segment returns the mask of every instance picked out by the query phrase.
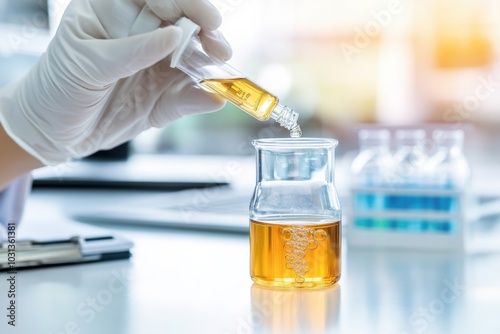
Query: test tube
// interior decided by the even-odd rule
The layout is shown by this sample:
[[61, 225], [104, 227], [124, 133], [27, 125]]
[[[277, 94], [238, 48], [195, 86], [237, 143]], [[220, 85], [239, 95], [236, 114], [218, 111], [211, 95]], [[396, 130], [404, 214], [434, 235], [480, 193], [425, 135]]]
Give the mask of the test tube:
[[175, 24], [182, 29], [183, 35], [179, 45], [171, 56], [171, 67], [179, 69], [189, 75], [202, 87], [223, 97], [258, 120], [265, 121], [273, 118], [282, 126], [289, 130], [292, 137], [300, 137], [302, 133], [300, 127], [297, 123], [298, 113], [286, 106], [279, 103], [278, 98], [253, 82], [240, 72], [225, 62], [211, 56], [205, 52], [198, 36], [200, 27], [187, 18], [183, 17]]

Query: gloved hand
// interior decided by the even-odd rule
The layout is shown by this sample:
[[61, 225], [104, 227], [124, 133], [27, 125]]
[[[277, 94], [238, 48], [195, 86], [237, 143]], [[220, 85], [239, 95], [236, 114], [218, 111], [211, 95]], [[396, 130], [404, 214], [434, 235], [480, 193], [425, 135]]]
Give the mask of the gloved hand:
[[[91, 154], [100, 149], [109, 149], [127, 141], [150, 127], [160, 127], [185, 115], [218, 110], [225, 104], [220, 97], [199, 88], [188, 76], [176, 69], [170, 68], [166, 58], [178, 45], [181, 33], [180, 29], [171, 25], [184, 15], [202, 27], [201, 39], [206, 51], [219, 58], [226, 60], [231, 57], [231, 49], [217, 29], [221, 22], [221, 16], [215, 7], [207, 0], [73, 0], [67, 8], [54, 38], [38, 63], [24, 79], [5, 88], [0, 93], [0, 120], [7, 133], [17, 144], [45, 164], [52, 165]], [[161, 19], [145, 21], [148, 17], [139, 15], [146, 3], [152, 12]], [[140, 32], [149, 31], [133, 36], [129, 36], [132, 27]]]

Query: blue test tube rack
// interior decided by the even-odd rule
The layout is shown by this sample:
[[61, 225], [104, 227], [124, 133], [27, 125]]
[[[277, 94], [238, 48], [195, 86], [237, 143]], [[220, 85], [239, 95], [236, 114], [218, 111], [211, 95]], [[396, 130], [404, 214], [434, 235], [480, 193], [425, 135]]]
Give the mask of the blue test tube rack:
[[472, 204], [467, 185], [457, 186], [447, 186], [421, 182], [411, 180], [412, 174], [409, 179], [406, 184], [398, 183], [397, 179], [376, 183], [351, 182], [349, 203], [347, 241], [350, 246], [360, 247], [397, 248], [435, 250], [466, 250], [466, 209], [471, 209]]
[[429, 189], [377, 188], [372, 187], [368, 188], [351, 187], [348, 239], [349, 244], [353, 246], [361, 246], [391, 248], [398, 248], [459, 250], [464, 248], [465, 220], [465, 210], [468, 200], [465, 190]]

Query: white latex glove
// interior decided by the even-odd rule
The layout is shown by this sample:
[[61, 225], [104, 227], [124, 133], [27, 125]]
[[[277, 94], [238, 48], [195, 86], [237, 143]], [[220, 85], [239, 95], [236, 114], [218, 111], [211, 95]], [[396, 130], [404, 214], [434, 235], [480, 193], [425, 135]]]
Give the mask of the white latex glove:
[[[218, 110], [224, 105], [224, 100], [199, 88], [188, 76], [176, 69], [171, 69], [166, 58], [177, 46], [181, 35], [180, 29], [170, 25], [184, 15], [202, 27], [202, 42], [207, 52], [226, 60], [231, 57], [231, 49], [217, 29], [221, 22], [221, 16], [215, 7], [207, 0], [73, 0], [63, 16], [57, 33], [38, 63], [24, 79], [5, 88], [0, 93], [0, 120], [6, 131], [18, 145], [45, 164], [52, 165], [91, 154], [100, 149], [109, 149], [129, 140], [141, 132], [151, 127], [160, 127], [185, 115]], [[145, 3], [161, 19], [142, 22], [136, 21]], [[148, 32], [129, 37], [132, 25]]]

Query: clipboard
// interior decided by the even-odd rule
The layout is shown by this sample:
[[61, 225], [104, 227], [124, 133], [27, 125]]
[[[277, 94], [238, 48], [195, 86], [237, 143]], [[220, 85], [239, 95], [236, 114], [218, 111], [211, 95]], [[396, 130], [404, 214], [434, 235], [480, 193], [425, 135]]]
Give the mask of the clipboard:
[[0, 238], [0, 271], [11, 271], [20, 269], [37, 268], [52, 266], [96, 262], [131, 258], [132, 242], [107, 230], [90, 226], [65, 219], [56, 219], [48, 222], [44, 221], [36, 222], [30, 221], [22, 223], [14, 238]]

